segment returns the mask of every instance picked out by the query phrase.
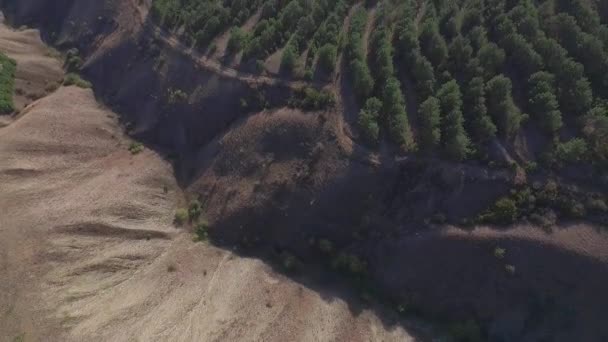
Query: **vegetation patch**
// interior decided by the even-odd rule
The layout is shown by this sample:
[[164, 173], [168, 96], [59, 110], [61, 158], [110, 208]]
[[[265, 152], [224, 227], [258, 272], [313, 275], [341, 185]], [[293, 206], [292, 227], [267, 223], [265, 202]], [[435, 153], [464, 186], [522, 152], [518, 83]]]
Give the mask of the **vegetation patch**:
[[132, 142], [129, 146], [129, 148], [128, 149], [131, 154], [136, 155], [144, 151], [144, 146], [142, 143], [138, 142]]
[[318, 90], [314, 88], [310, 87], [306, 87], [295, 91], [292, 97], [289, 101], [289, 106], [302, 109], [311, 111], [324, 110], [331, 108], [335, 105], [335, 97], [333, 93], [329, 91], [325, 90]]
[[65, 86], [69, 86], [74, 85], [81, 88], [87, 89], [92, 87], [91, 83], [81, 78], [79, 74], [73, 73], [68, 73], [64, 78], [63, 85]]
[[15, 109], [13, 100], [14, 86], [16, 67], [16, 61], [10, 58], [4, 54], [0, 52], [0, 114], [8, 114], [12, 113]]
[[178, 226], [181, 226], [187, 223], [189, 219], [188, 212], [186, 209], [180, 208], [178, 209], [177, 209], [175, 214], [174, 217], [174, 224]]
[[207, 221], [203, 220], [198, 223], [197, 224], [195, 229], [196, 239], [199, 241], [204, 241], [208, 240], [209, 236], [209, 225]]

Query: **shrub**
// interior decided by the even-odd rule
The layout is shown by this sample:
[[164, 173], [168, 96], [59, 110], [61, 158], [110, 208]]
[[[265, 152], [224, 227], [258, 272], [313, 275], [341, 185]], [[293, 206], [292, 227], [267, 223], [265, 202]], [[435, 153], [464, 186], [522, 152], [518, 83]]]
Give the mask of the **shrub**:
[[342, 252], [332, 260], [332, 268], [346, 272], [354, 276], [359, 276], [365, 274], [367, 271], [367, 264], [363, 261], [356, 255]]
[[79, 55], [79, 50], [75, 48], [71, 48], [73, 49], [68, 50], [66, 54], [66, 58], [64, 64], [65, 68], [70, 72], [77, 72], [81, 67], [83, 62], [80, 56]]
[[187, 222], [189, 217], [188, 215], [188, 211], [187, 210], [183, 208], [179, 208], [176, 212], [174, 218], [174, 224], [178, 225], [176, 226], [181, 226]]
[[207, 222], [206, 221], [202, 221], [197, 224], [195, 231], [197, 241], [205, 241], [207, 240], [209, 236], [208, 232], [209, 230], [209, 226]]
[[331, 44], [327, 44], [319, 49], [318, 54], [318, 65], [322, 71], [330, 74], [334, 71], [338, 54], [336, 45]]
[[506, 249], [500, 247], [496, 247], [494, 251], [494, 256], [498, 259], [504, 259], [504, 258], [506, 254]]
[[14, 85], [16, 66], [16, 62], [12, 59], [1, 53], [0, 54], [0, 114], [7, 114], [11, 113], [15, 110], [13, 100]]
[[506, 197], [501, 199], [500, 199], [487, 211], [480, 217], [481, 221], [490, 223], [501, 224], [509, 224], [514, 223], [518, 216], [518, 210], [516, 202], [510, 198]]
[[190, 203], [188, 211], [188, 215], [191, 221], [192, 220], [197, 220], [201, 215], [202, 211], [202, 207], [201, 203], [197, 200], [195, 200]]
[[516, 270], [515, 266], [510, 264], [506, 264], [508, 265], [505, 265], [505, 269], [510, 275], [514, 275]]
[[299, 108], [306, 110], [312, 110], [310, 111], [327, 109], [331, 107], [335, 104], [335, 100], [334, 95], [330, 91], [324, 90], [318, 90], [314, 88], [310, 87], [306, 87], [297, 91], [296, 91], [292, 97], [289, 101], [289, 105], [292, 107]]
[[333, 252], [333, 246], [332, 242], [326, 239], [320, 239], [318, 243], [318, 246], [319, 248], [323, 253], [330, 254]]
[[288, 44], [288, 45], [283, 52], [281, 62], [281, 69], [289, 73], [293, 72], [295, 68], [297, 60], [297, 52], [292, 44]]
[[132, 142], [129, 146], [128, 150], [134, 155], [141, 153], [144, 149], [144, 147], [142, 143], [138, 142]]
[[477, 322], [471, 319], [464, 322], [457, 323], [452, 325], [449, 330], [451, 337], [457, 342], [481, 342], [482, 340], [481, 330]]
[[78, 74], [74, 73], [68, 73], [64, 78], [63, 85], [65, 86], [69, 86], [74, 85], [78, 87], [86, 89], [87, 88], [91, 88], [92, 84], [91, 83], [87, 81], [82, 79]]
[[231, 29], [230, 38], [227, 45], [227, 49], [229, 53], [235, 53], [243, 49], [247, 42], [247, 35], [244, 31], [239, 28], [235, 28]]
[[298, 266], [298, 261], [296, 257], [290, 253], [284, 251], [281, 255], [281, 264], [284, 270], [288, 272], [292, 272], [296, 270]]
[[604, 200], [599, 198], [589, 198], [587, 201], [586, 206], [589, 210], [593, 211], [602, 212], [608, 212], [608, 206]]
[[171, 104], [181, 103], [185, 102], [188, 98], [188, 94], [182, 90], [180, 89], [169, 89], [168, 92], [168, 102]]
[[556, 151], [556, 154], [559, 159], [566, 162], [576, 162], [580, 161], [584, 159], [588, 150], [586, 142], [580, 138], [575, 138], [563, 143], [558, 144]]

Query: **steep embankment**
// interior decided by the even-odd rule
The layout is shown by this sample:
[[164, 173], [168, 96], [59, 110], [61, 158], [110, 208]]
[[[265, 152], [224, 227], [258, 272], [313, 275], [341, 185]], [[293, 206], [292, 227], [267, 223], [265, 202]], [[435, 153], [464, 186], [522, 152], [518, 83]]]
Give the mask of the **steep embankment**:
[[[30, 105], [0, 130], [0, 261], [0, 340], [50, 341], [85, 340], [125, 341], [136, 339], [149, 341], [300, 340], [409, 340], [409, 335], [400, 327], [386, 327], [370, 310], [354, 314], [345, 301], [328, 294], [322, 294], [275, 273], [261, 261], [237, 256], [231, 252], [193, 241], [191, 233], [175, 228], [171, 222], [176, 204], [183, 200], [169, 164], [150, 149], [134, 156], [127, 150], [130, 142], [118, 125], [116, 115], [96, 102], [91, 91], [74, 87], [62, 87]], [[19, 82], [36, 85], [51, 77], [61, 76], [61, 62], [50, 56], [34, 30], [13, 31], [0, 26], [0, 48], [17, 61]]]
[[[84, 72], [95, 84], [97, 94], [118, 111], [128, 128], [153, 146], [159, 146], [177, 155], [178, 177], [192, 197], [200, 196], [213, 227], [212, 236], [230, 249], [237, 245], [265, 255], [283, 255], [286, 251], [309, 263], [331, 264], [347, 272], [361, 270], [362, 259], [367, 279], [400, 309], [455, 321], [478, 320], [491, 338], [527, 341], [550, 339], [561, 341], [605, 339], [608, 333], [600, 319], [608, 302], [604, 289], [608, 274], [605, 251], [608, 247], [606, 232], [586, 225], [553, 226], [553, 234], [533, 226], [503, 229], [479, 228], [468, 231], [440, 226], [445, 217], [454, 221], [477, 213], [513, 188], [513, 171], [409, 157], [397, 159], [372, 154], [343, 135], [341, 112], [308, 113], [282, 108], [291, 88], [266, 82], [256, 86], [229, 71], [219, 73], [183, 47], [156, 36], [154, 26], [147, 21], [146, 6], [133, 1], [75, 1], [53, 2], [53, 19], [48, 19], [49, 1], [31, 0], [12, 4], [14, 23], [33, 23], [42, 28], [46, 38], [66, 47], [77, 46], [85, 59]], [[87, 305], [73, 310], [84, 317], [71, 330], [75, 337], [92, 336], [111, 338], [121, 330], [104, 329], [117, 326], [137, 335], [137, 327], [155, 337], [237, 339], [247, 332], [233, 328], [243, 321], [223, 321], [228, 317], [242, 317], [235, 313], [245, 302], [233, 302], [211, 289], [219, 298], [200, 301], [200, 284], [215, 284], [221, 278], [205, 276], [208, 254], [197, 255], [193, 250], [176, 243], [182, 265], [161, 280], [177, 278], [186, 287], [189, 300], [177, 299], [175, 303], [149, 286], [149, 272], [164, 274], [168, 267], [160, 256], [144, 271], [120, 273], [121, 267], [90, 267], [85, 269], [111, 269], [106, 274], [127, 274], [107, 295], [85, 298]], [[287, 290], [279, 311], [271, 311], [277, 320], [251, 339], [351, 339], [341, 322], [349, 323], [354, 319], [346, 313], [329, 335], [308, 335], [324, 318], [312, 323], [290, 319], [308, 311], [309, 299], [321, 307], [310, 312], [334, 313], [312, 292], [294, 302]], [[229, 288], [235, 296], [251, 298], [274, 294], [275, 288], [257, 288], [266, 282], [257, 268], [267, 269], [258, 262], [248, 261], [233, 272], [249, 273], [253, 266], [251, 282]], [[211, 310], [228, 301], [232, 310], [220, 309], [216, 320], [206, 321], [211, 330], [186, 325], [170, 328], [176, 322], [193, 322], [204, 308]], [[371, 338], [378, 325], [352, 330], [352, 337]], [[118, 306], [98, 312], [99, 298], [112, 298]], [[89, 225], [84, 234], [90, 238], [109, 226]], [[258, 111], [260, 93], [274, 110]], [[61, 234], [75, 234], [69, 223], [62, 223]], [[157, 311], [172, 313], [160, 326]], [[159, 291], [178, 291], [174, 282]], [[166, 239], [150, 239], [155, 243], [174, 245]], [[425, 223], [424, 218], [435, 217], [436, 225]], [[252, 106], [243, 111], [240, 98]], [[256, 309], [251, 309], [252, 316], [265, 317]], [[227, 266], [218, 256], [213, 263]], [[130, 292], [130, 288], [144, 288], [144, 292]], [[110, 231], [119, 232], [111, 222]], [[94, 205], [103, 212], [103, 203]], [[268, 310], [278, 309], [272, 302]]]

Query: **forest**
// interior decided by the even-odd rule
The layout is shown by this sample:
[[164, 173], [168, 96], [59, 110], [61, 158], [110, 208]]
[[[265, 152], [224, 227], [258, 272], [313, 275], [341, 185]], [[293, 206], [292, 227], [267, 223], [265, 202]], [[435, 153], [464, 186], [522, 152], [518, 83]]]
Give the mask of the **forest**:
[[[608, 71], [608, 4], [598, 0], [462, 0], [456, 1], [386, 0], [382, 1], [328, 0], [154, 0], [152, 12], [158, 23], [194, 46], [203, 49], [222, 33], [229, 32], [228, 53], [241, 53], [244, 61], [256, 61], [260, 64], [273, 53], [281, 51], [281, 69], [292, 75], [301, 68], [300, 78], [311, 80], [315, 74], [324, 75], [321, 79], [330, 84], [340, 59], [360, 108], [357, 121], [361, 141], [372, 148], [388, 140], [402, 151], [459, 161], [476, 159], [484, 161], [487, 145], [496, 140], [507, 145], [530, 132], [542, 137], [542, 148], [535, 158], [547, 165], [587, 161], [604, 168], [608, 161]], [[260, 16], [252, 29], [244, 30], [241, 25], [253, 16]]]

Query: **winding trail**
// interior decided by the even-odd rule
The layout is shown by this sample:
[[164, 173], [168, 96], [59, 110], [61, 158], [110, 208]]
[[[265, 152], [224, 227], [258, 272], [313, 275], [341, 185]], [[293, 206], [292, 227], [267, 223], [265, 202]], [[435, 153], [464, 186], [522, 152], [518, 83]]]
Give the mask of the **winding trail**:
[[171, 34], [157, 25], [147, 21], [144, 28], [150, 30], [154, 35], [157, 40], [175, 50], [185, 54], [191, 58], [199, 66], [206, 70], [216, 73], [220, 76], [238, 80], [252, 86], [281, 86], [296, 90], [308, 86], [313, 86], [319, 88], [327, 84], [316, 82], [294, 81], [265, 75], [261, 75], [244, 72], [235, 69], [224, 65], [220, 62], [206, 56], [197, 50], [182, 43], [176, 36]]

